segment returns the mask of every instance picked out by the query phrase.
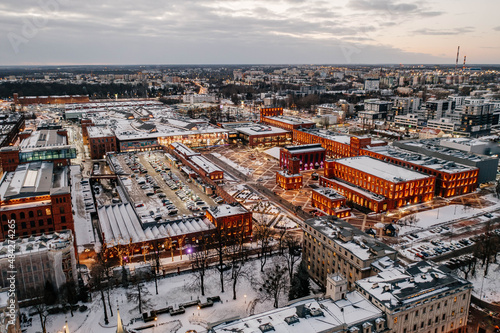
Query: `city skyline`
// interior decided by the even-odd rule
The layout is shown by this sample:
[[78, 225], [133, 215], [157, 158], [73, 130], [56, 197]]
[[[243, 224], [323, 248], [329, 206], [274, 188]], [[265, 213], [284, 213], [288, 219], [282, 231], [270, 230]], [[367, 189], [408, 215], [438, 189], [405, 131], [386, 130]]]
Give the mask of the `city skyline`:
[[45, 0], [35, 3], [6, 1], [0, 5], [0, 25], [3, 32], [0, 51], [1, 65], [8, 66], [24, 65], [175, 64], [355, 64], [384, 64], [395, 63], [428, 64], [454, 64], [457, 46], [461, 46], [458, 65], [462, 64], [464, 54], [470, 64], [497, 64], [500, 53], [498, 42], [500, 28], [494, 19], [494, 13], [500, 8], [500, 4], [486, 1], [470, 2], [445, 0], [434, 3], [423, 1], [359, 0], [319, 1], [283, 0], [269, 4], [263, 1], [224, 0], [205, 2], [195, 0], [176, 3], [159, 4], [151, 1], [135, 3], [129, 1], [97, 3], [93, 1], [69, 4], [68, 0]]

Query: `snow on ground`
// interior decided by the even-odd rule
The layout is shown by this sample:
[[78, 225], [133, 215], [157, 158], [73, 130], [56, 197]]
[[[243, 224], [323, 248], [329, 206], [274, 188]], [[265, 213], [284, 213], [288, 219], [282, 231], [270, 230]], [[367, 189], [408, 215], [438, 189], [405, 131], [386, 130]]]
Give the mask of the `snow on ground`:
[[[489, 302], [495, 302], [500, 303], [500, 264], [491, 263], [489, 268], [488, 275], [484, 278], [484, 268], [478, 263], [476, 274], [474, 277], [468, 276], [468, 280], [474, 285], [473, 293], [476, 297], [480, 298], [484, 301]], [[463, 273], [459, 272], [457, 273], [463, 277]]]
[[243, 167], [224, 156], [218, 153], [211, 153], [213, 156], [219, 159], [223, 162], [227, 164], [240, 172], [246, 175], [251, 175], [253, 172], [253, 170], [245, 167]]
[[281, 148], [279, 147], [274, 147], [264, 151], [264, 153], [278, 160], [279, 160], [280, 156], [280, 152]]
[[[158, 295], [156, 295], [154, 282], [147, 282], [146, 286], [151, 294], [153, 308], [158, 309], [172, 305], [177, 309], [180, 303], [188, 302], [199, 298], [202, 302], [206, 302], [206, 297], [215, 296], [221, 296], [222, 303], [217, 302], [211, 307], [198, 310], [196, 306], [186, 308], [186, 313], [175, 316], [168, 314], [160, 314], [156, 322], [162, 332], [169, 332], [169, 327], [181, 324], [182, 326], [177, 332], [185, 332], [189, 330], [206, 331], [206, 323], [214, 322], [236, 316], [248, 316], [255, 301], [254, 314], [267, 311], [273, 308], [272, 301], [256, 301], [259, 297], [257, 292], [253, 288], [256, 283], [247, 279], [242, 279], [237, 288], [237, 300], [232, 300], [232, 281], [226, 276], [225, 292], [221, 294], [218, 271], [211, 269], [206, 279], [206, 296], [201, 296], [199, 289], [195, 282], [195, 276], [191, 274], [186, 274], [158, 280]], [[90, 309], [82, 313], [76, 310], [74, 318], [68, 313], [49, 316], [48, 333], [61, 332], [64, 325], [65, 318], [67, 318], [70, 332], [77, 333], [116, 333], [116, 307], [118, 303], [120, 310], [120, 315], [124, 324], [130, 328], [148, 325], [139, 319], [136, 323], [131, 324], [132, 319], [141, 317], [138, 311], [132, 309], [136, 306], [127, 301], [126, 294], [127, 290], [123, 288], [112, 289], [111, 302], [113, 306], [114, 316], [110, 318], [110, 324], [105, 328], [101, 299], [95, 292], [92, 296], [93, 301], [86, 304]], [[254, 260], [247, 263], [256, 278], [260, 278], [260, 260]], [[27, 328], [26, 333], [33, 333], [41, 331], [39, 319], [34, 315], [32, 326]], [[279, 257], [275, 256], [267, 260], [266, 267], [272, 267], [273, 263], [278, 261]], [[146, 333], [158, 332], [153, 328], [140, 331]], [[280, 305], [285, 305], [287, 301], [286, 295], [280, 301]], [[20, 312], [27, 313], [29, 309], [23, 308]]]
[[80, 170], [80, 166], [74, 165], [70, 167], [72, 183], [73, 188], [75, 192], [72, 196], [72, 205], [74, 212], [73, 216], [74, 220], [76, 242], [78, 245], [78, 252], [81, 253], [87, 248], [93, 248], [96, 242], [96, 238], [94, 234], [90, 214], [85, 208], [84, 199], [88, 197], [93, 201], [90, 191], [88, 192], [83, 192], [81, 181], [82, 179]]
[[[402, 235], [427, 229], [437, 225], [443, 224], [457, 220], [471, 217], [491, 211], [490, 206], [486, 212], [486, 210], [482, 210], [470, 207], [466, 208], [461, 205], [450, 205], [409, 215], [416, 215], [418, 221], [411, 225], [406, 225], [400, 226], [399, 234]], [[402, 219], [398, 221], [405, 220]]]

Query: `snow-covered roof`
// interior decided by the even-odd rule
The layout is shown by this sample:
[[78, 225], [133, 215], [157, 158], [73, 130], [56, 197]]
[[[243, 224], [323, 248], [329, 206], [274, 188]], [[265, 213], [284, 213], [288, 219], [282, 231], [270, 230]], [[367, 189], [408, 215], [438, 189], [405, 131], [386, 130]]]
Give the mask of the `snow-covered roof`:
[[334, 190], [330, 188], [324, 187], [319, 187], [321, 188], [312, 189], [312, 191], [317, 193], [330, 199], [336, 200], [340, 200], [345, 199], [345, 197]]
[[22, 164], [18, 166], [14, 172], [9, 172], [5, 174], [1, 181], [0, 188], [0, 194], [1, 200], [28, 197], [42, 195], [69, 193], [68, 167], [54, 167], [53, 162], [33, 162], [35, 163]]
[[284, 129], [266, 125], [253, 124], [252, 126], [241, 127], [237, 127], [233, 129], [239, 132], [250, 136], [257, 135], [272, 135], [289, 133], [290, 131]]
[[353, 327], [356, 325], [371, 324], [378, 319], [383, 319], [383, 313], [359, 293], [355, 291], [346, 294], [346, 298], [336, 301], [329, 298], [320, 300], [311, 298], [293, 303], [281, 308], [275, 309], [231, 322], [218, 325], [212, 328], [214, 332], [234, 332], [245, 333], [264, 332], [266, 328], [278, 333], [301, 333], [305, 332], [312, 333], [344, 331], [345, 328]]
[[297, 117], [285, 116], [267, 116], [263, 118], [265, 118], [281, 122], [292, 125], [303, 125], [305, 124], [310, 125], [315, 123], [310, 120]]
[[201, 217], [165, 222], [159, 222], [153, 225], [148, 224], [143, 225], [129, 203], [103, 206], [98, 209], [99, 221], [107, 246], [112, 247], [118, 245], [125, 245], [131, 243], [138, 243], [151, 240], [167, 238], [177, 236], [210, 230], [215, 227], [206, 219]]
[[236, 205], [223, 204], [210, 209], [208, 211], [212, 216], [216, 218], [229, 216], [234, 215], [243, 214], [248, 212], [243, 206], [239, 205], [240, 204]]
[[336, 163], [355, 169], [382, 179], [395, 183], [403, 182], [428, 178], [428, 175], [395, 165], [367, 156], [359, 156], [355, 157], [350, 157], [336, 160]]
[[[34, 236], [19, 238], [16, 240], [14, 245], [15, 255], [28, 254], [35, 252], [39, 252], [43, 251], [52, 250], [66, 249], [68, 246], [73, 247], [73, 237], [71, 231], [67, 230], [52, 233], [47, 235], [43, 234], [39, 236]], [[5, 258], [9, 256], [9, 242], [6, 240], [0, 244], [0, 259]]]
[[109, 128], [100, 126], [89, 126], [91, 127], [87, 127], [88, 137], [91, 138], [110, 137], [114, 136], [113, 132]]
[[388, 308], [395, 311], [401, 307], [415, 303], [427, 298], [449, 292], [471, 288], [471, 283], [463, 279], [454, 276], [449, 273], [442, 270], [433, 263], [423, 261], [418, 263], [410, 265], [406, 268], [400, 267], [391, 267], [382, 271], [375, 276], [356, 281], [358, 287]]
[[414, 164], [423, 166], [427, 168], [450, 174], [477, 169], [477, 168], [431, 156], [426, 155], [392, 146], [380, 146], [378, 147], [370, 147], [364, 148], [375, 153], [376, 153], [408, 162]]
[[223, 171], [217, 166], [203, 156], [197, 155], [193, 155], [195, 156], [191, 156], [189, 160], [200, 169], [205, 171], [208, 174], [219, 171], [219, 173]]
[[27, 138], [23, 139], [20, 145], [20, 149], [25, 150], [31, 148], [49, 147], [58, 146], [63, 146], [67, 145], [66, 135], [57, 134], [58, 130], [38, 130], [40, 131], [35, 131]]
[[[352, 254], [361, 260], [365, 261], [371, 259], [375, 260], [395, 253], [396, 251], [389, 246], [363, 232], [359, 229], [345, 221], [332, 216], [321, 216], [305, 220], [304, 223], [337, 244], [339, 246], [347, 250]], [[306, 227], [306, 232], [309, 232]]]
[[285, 146], [283, 149], [288, 151], [292, 153], [293, 154], [299, 154], [303, 153], [316, 152], [325, 151], [326, 149], [321, 146], [321, 143], [318, 143], [314, 144], [294, 145]]

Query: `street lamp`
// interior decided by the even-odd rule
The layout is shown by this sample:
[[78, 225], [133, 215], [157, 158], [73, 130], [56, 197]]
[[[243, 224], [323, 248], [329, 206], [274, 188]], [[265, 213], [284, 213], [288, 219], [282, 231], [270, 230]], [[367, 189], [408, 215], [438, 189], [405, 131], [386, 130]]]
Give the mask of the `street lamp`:
[[246, 293], [244, 296], [245, 302], [246, 305], [246, 300], [247, 296]]

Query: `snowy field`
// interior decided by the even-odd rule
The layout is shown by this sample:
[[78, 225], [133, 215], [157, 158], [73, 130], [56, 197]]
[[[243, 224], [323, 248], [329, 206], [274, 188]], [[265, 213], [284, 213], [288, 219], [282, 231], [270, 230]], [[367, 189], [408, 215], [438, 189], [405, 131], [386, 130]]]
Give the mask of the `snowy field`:
[[[491, 263], [489, 268], [488, 275], [484, 278], [484, 270], [478, 263], [476, 274], [474, 278], [469, 275], [468, 280], [474, 285], [473, 293], [476, 297], [480, 298], [484, 301], [492, 303], [493, 302], [500, 303], [500, 264]], [[460, 271], [459, 274], [463, 274]]]
[[[417, 222], [411, 225], [401, 225], [400, 228], [399, 234], [404, 235], [410, 233], [417, 232], [431, 228], [437, 225], [445, 224], [457, 220], [476, 216], [491, 210], [492, 209], [482, 210], [474, 208], [465, 208], [465, 206], [459, 205], [451, 205], [413, 214], [418, 220]], [[401, 223], [406, 217], [398, 221]]]
[[[271, 300], [260, 301], [258, 294], [252, 287], [256, 285], [256, 280], [245, 279], [241, 278], [237, 288], [237, 300], [232, 300], [232, 282], [227, 275], [225, 283], [225, 292], [221, 294], [218, 271], [212, 269], [207, 274], [205, 285], [206, 289], [205, 296], [201, 296], [198, 285], [196, 284], [194, 275], [188, 274], [158, 280], [159, 295], [156, 295], [154, 282], [147, 282], [146, 286], [151, 295], [152, 307], [156, 309], [164, 308], [170, 305], [177, 309], [180, 303], [188, 302], [199, 298], [202, 302], [206, 302], [206, 297], [219, 296], [223, 302], [216, 302], [213, 306], [198, 310], [196, 306], [186, 308], [186, 313], [175, 316], [168, 314], [160, 314], [156, 323], [157, 327], [140, 331], [145, 333], [160, 332], [185, 332], [189, 330], [206, 331], [206, 324], [228, 318], [238, 316], [244, 317], [252, 313], [257, 313], [267, 311], [273, 308]], [[82, 313], [76, 310], [73, 317], [68, 313], [49, 316], [48, 333], [61, 332], [67, 317], [70, 333], [116, 333], [116, 305], [119, 305], [121, 319], [128, 329], [148, 325], [140, 319], [133, 323], [140, 315], [134, 304], [127, 302], [126, 291], [123, 287], [112, 291], [111, 300], [114, 316], [109, 318], [110, 323], [105, 328], [101, 299], [95, 292], [92, 296], [93, 301], [86, 304], [90, 309]], [[260, 279], [260, 260], [253, 260], [246, 264], [256, 279]], [[27, 328], [27, 333], [41, 332], [39, 318], [34, 316], [32, 326]], [[280, 259], [276, 256], [269, 259], [265, 267], [272, 267], [273, 262]], [[284, 296], [280, 301], [280, 305], [285, 305], [288, 297]], [[27, 313], [29, 309], [23, 308], [21, 313]]]

